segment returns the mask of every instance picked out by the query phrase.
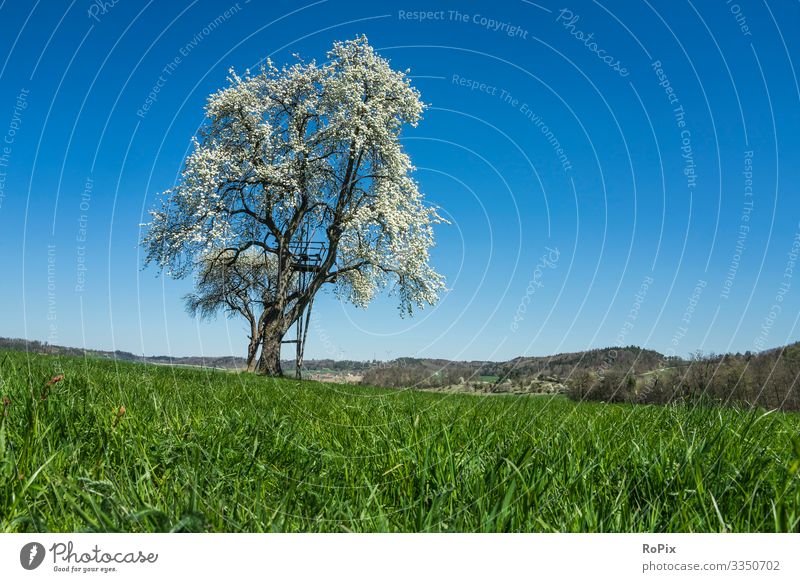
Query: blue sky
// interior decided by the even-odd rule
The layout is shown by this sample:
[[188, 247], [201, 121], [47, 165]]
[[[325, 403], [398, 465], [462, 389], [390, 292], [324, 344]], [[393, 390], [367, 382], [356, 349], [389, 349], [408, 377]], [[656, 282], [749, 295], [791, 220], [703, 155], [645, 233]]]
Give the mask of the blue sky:
[[366, 311], [344, 304], [327, 292], [317, 301], [306, 356], [383, 360], [405, 355], [490, 360], [633, 343], [682, 356], [696, 349], [715, 352], [756, 350], [798, 340], [800, 268], [793, 265], [800, 231], [800, 90], [794, 63], [800, 63], [800, 4], [792, 2], [524, 2], [210, 2], [75, 2], [0, 2], [0, 336], [25, 337], [59, 344], [157, 354], [242, 354], [246, 343], [243, 327], [236, 319], [199, 322], [186, 315], [181, 300], [192, 281], [174, 281], [142, 267], [139, 227], [161, 192], [173, 185], [200, 123], [206, 95], [225, 85], [229, 67], [242, 71], [269, 57], [278, 64], [293, 61], [292, 53], [321, 60], [333, 42], [363, 34], [396, 68], [409, 69], [429, 108], [421, 125], [403, 135], [428, 202], [440, 206], [452, 224], [439, 226], [431, 261], [447, 278], [449, 290], [437, 306], [401, 319], [390, 296], [378, 298]]

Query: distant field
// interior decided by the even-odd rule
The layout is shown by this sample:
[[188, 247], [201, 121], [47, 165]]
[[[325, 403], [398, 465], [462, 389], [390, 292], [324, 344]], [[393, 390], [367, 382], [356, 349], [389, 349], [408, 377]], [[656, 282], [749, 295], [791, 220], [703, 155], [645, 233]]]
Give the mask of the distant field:
[[[0, 351], [0, 392], [11, 400], [0, 423], [0, 531], [650, 531], [800, 531], [800, 447], [800, 415], [726, 409], [592, 404], [577, 404], [561, 397], [481, 397], [267, 379], [244, 374]], [[64, 379], [45, 388], [46, 381], [63, 372]]]

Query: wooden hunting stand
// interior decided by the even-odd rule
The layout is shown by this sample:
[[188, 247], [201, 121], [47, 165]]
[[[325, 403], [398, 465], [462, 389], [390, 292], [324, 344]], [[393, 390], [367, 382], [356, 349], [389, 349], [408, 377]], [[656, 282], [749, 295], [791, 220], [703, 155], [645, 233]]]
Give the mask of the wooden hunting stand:
[[[298, 292], [301, 296], [306, 292], [311, 281], [321, 268], [326, 248], [325, 242], [311, 241], [306, 233], [302, 240], [289, 244], [290, 262], [290, 267], [297, 277]], [[296, 364], [295, 377], [300, 380], [302, 376], [303, 355], [313, 302], [313, 296], [298, 317], [296, 321], [296, 339], [282, 340], [282, 343], [296, 343]]]

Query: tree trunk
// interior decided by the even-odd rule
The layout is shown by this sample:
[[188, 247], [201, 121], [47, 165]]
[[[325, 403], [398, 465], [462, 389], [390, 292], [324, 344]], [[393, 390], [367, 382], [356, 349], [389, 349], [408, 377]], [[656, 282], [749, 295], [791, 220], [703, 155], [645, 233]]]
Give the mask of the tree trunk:
[[265, 327], [261, 340], [261, 352], [256, 369], [258, 373], [270, 376], [283, 376], [280, 360], [281, 354], [281, 343], [284, 333], [281, 327], [274, 324]]
[[278, 259], [278, 270], [275, 288], [275, 296], [274, 303], [265, 310], [260, 325], [261, 351], [257, 367], [258, 373], [270, 376], [283, 376], [280, 360], [281, 354], [282, 340], [287, 328], [284, 324], [285, 320], [285, 310], [291, 281], [292, 269], [288, 244], [292, 235], [286, 236], [279, 242]]
[[253, 372], [256, 368], [256, 358], [258, 350], [259, 344], [259, 338], [257, 334], [253, 333], [250, 338], [248, 347], [246, 368], [248, 372]]

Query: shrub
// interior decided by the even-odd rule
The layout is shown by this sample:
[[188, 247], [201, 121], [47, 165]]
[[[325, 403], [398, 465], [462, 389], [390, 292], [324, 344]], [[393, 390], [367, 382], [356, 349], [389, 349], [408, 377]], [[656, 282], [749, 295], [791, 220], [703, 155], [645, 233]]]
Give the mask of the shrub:
[[635, 400], [636, 390], [636, 380], [632, 374], [620, 372], [615, 370], [611, 370], [600, 376], [588, 371], [580, 373], [568, 385], [568, 395], [575, 400], [587, 400], [611, 402], [629, 402]]

